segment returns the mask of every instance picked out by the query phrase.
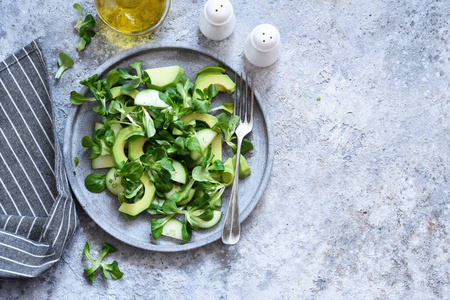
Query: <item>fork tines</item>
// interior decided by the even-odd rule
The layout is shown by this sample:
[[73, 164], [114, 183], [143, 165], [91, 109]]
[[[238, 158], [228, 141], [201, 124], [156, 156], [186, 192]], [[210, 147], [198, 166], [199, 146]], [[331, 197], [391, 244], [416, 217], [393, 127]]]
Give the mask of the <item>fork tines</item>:
[[[251, 88], [250, 86], [251, 93], [251, 97], [249, 100], [248, 89], [248, 74], [245, 74], [245, 81], [244, 83], [242, 71], [240, 75], [239, 85], [238, 89], [237, 82], [237, 73], [235, 73], [235, 79], [236, 87], [234, 101], [234, 107], [233, 114], [241, 117], [241, 122], [248, 122], [253, 123], [253, 106], [254, 98], [253, 77], [253, 73], [251, 76]], [[250, 110], [250, 116], [247, 114]], [[245, 92], [245, 97], [243, 96]], [[239, 101], [237, 100], [239, 96]], [[245, 116], [242, 115], [245, 114]]]

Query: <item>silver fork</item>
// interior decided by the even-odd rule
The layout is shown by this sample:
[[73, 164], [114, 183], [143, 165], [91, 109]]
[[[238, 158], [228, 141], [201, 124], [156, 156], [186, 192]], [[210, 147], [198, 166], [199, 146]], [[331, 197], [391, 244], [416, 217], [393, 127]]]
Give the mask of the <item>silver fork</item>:
[[[248, 77], [246, 74], [245, 88], [243, 82], [242, 74], [241, 72], [240, 81], [240, 87], [239, 106], [237, 110], [237, 91], [235, 92], [234, 107], [234, 115], [240, 116], [240, 121], [235, 131], [237, 138], [236, 165], [230, 200], [222, 233], [222, 239], [223, 243], [231, 245], [237, 243], [240, 237], [240, 224], [239, 201], [238, 193], [239, 171], [241, 147], [243, 139], [247, 134], [251, 132], [253, 125], [253, 110], [254, 98], [253, 79], [252, 77], [251, 92], [251, 98], [249, 104], [248, 89]], [[245, 102], [243, 98], [245, 90]], [[236, 77], [235, 73], [235, 82], [237, 82]]]

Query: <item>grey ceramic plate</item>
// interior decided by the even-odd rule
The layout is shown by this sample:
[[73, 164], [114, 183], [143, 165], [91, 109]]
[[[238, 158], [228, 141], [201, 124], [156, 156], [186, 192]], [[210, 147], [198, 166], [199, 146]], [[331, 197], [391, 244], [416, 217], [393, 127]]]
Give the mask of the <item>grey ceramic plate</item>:
[[[150, 220], [151, 216], [144, 213], [138, 219], [131, 221], [126, 220], [118, 210], [119, 204], [117, 198], [105, 191], [99, 194], [90, 193], [84, 186], [84, 178], [93, 171], [90, 166], [89, 151], [82, 147], [80, 143], [83, 136], [93, 134], [94, 121], [100, 121], [100, 117], [92, 111], [93, 102], [79, 106], [73, 106], [68, 117], [65, 132], [64, 150], [65, 162], [70, 184], [77, 199], [88, 215], [102, 228], [117, 239], [134, 246], [154, 251], [171, 252], [191, 249], [205, 245], [220, 238], [224, 217], [218, 225], [212, 228], [194, 231], [190, 242], [184, 243], [164, 236], [157, 240], [152, 238], [151, 233]], [[102, 64], [95, 72], [101, 77], [107, 75], [109, 71], [121, 67], [129, 69], [128, 64], [136, 61], [143, 60], [143, 69], [148, 68], [175, 65], [183, 67], [187, 76], [195, 81], [197, 71], [206, 66], [222, 63], [232, 79], [235, 71], [228, 65], [203, 49], [193, 47], [177, 43], [153, 43], [136, 47], [123, 52]], [[268, 182], [273, 160], [273, 148], [269, 121], [265, 117], [261, 96], [255, 91], [256, 98], [254, 118], [254, 129], [248, 137], [254, 144], [254, 150], [246, 156], [249, 164], [252, 169], [252, 176], [240, 181], [240, 205], [242, 222], [250, 214], [259, 200]], [[231, 187], [224, 193], [222, 210], [225, 214], [228, 204]], [[222, 93], [218, 100], [214, 101], [216, 105], [223, 101], [233, 102], [232, 96]], [[79, 157], [80, 162], [78, 166], [74, 167], [74, 157]], [[224, 152], [224, 160], [229, 153]], [[87, 93], [87, 89], [83, 89], [82, 93]]]

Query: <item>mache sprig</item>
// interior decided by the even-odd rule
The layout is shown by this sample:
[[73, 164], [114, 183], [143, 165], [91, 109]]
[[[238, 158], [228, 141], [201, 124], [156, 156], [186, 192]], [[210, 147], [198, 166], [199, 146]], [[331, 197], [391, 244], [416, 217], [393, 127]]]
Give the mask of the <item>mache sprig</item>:
[[93, 266], [90, 268], [85, 268], [84, 272], [91, 282], [94, 282], [96, 278], [96, 270], [101, 268], [106, 279], [111, 279], [109, 278], [118, 279], [122, 278], [123, 274], [120, 270], [117, 261], [113, 261], [112, 263], [108, 264], [102, 263], [103, 258], [108, 254], [116, 251], [116, 248], [111, 245], [105, 242], [102, 247], [102, 251], [100, 255], [97, 260], [93, 259], [90, 253], [91, 247], [91, 243], [87, 240], [83, 252], [83, 256], [87, 258], [91, 262]]

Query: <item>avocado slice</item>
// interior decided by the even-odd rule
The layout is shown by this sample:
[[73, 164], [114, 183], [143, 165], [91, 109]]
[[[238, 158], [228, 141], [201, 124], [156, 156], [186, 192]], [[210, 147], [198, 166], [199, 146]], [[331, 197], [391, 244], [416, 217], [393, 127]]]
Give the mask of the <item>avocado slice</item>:
[[119, 166], [122, 161], [128, 162], [128, 158], [124, 151], [125, 149], [125, 145], [128, 143], [125, 139], [129, 134], [135, 131], [139, 131], [143, 132], [142, 128], [135, 126], [131, 125], [133, 126], [128, 126], [122, 129], [116, 134], [115, 141], [111, 149], [111, 153], [115, 164], [117, 166]]
[[200, 89], [202, 91], [206, 88], [207, 88], [212, 84], [214, 84], [218, 92], [225, 91], [235, 92], [235, 84], [227, 75], [223, 74], [208, 74], [197, 79], [195, 84], [194, 87], [193, 99], [195, 99], [199, 98], [198, 94], [196, 92], [197, 89]]
[[[247, 162], [244, 156], [241, 153], [240, 157], [239, 174], [239, 178], [245, 178], [251, 175], [251, 171], [250, 167]], [[235, 168], [236, 164], [236, 155], [234, 155], [232, 159], [233, 165]]]
[[190, 121], [192, 120], [201, 121], [205, 123], [211, 128], [218, 122], [218, 120], [215, 116], [208, 114], [204, 113], [192, 112], [191, 114], [187, 115], [181, 119], [185, 123], [191, 122]]
[[155, 196], [156, 189], [154, 185], [150, 180], [147, 174], [145, 173], [140, 179], [144, 186], [144, 194], [142, 198], [138, 202], [132, 203], [123, 202], [119, 208], [119, 211], [131, 216], [135, 216], [149, 208]]
[[211, 144], [212, 148], [211, 147], [211, 152], [214, 154], [215, 158], [221, 161], [222, 161], [222, 138], [221, 134], [219, 134], [212, 140]]
[[[222, 174], [222, 182], [226, 184], [228, 186], [232, 184], [235, 175], [236, 159], [236, 154], [232, 157], [228, 158], [226, 162], [224, 164], [224, 170]], [[246, 160], [242, 154], [241, 154], [240, 158], [239, 175], [238, 173], [239, 178], [244, 178], [248, 177], [251, 173], [251, 170]]]
[[110, 89], [110, 91], [113, 97], [113, 99], [117, 98], [118, 96], [125, 95], [132, 97], [134, 99], [138, 93], [138, 90], [136, 90], [132, 92], [129, 94], [125, 94], [121, 92], [121, 86], [117, 86]]
[[224, 169], [222, 173], [222, 177], [221, 180], [226, 186], [230, 186], [233, 182], [234, 177], [235, 169], [232, 158], [228, 158], [230, 159], [227, 159], [223, 165], [224, 165]]
[[[184, 123], [185, 124], [193, 120], [203, 122], [211, 128], [218, 122], [218, 120], [215, 116], [207, 114], [195, 112], [192, 112], [181, 119]], [[182, 135], [183, 133], [175, 127], [172, 132], [173, 135]]]
[[129, 141], [128, 146], [128, 156], [131, 161], [138, 161], [140, 158], [144, 153], [144, 152], [143, 148], [145, 144], [149, 139], [145, 137], [142, 137], [135, 140]]
[[201, 82], [204, 77], [211, 75], [223, 75], [223, 74], [219, 72], [212, 71], [210, 72], [206, 72], [202, 73], [197, 77], [196, 82]]
[[164, 91], [170, 86], [175, 86], [176, 84], [184, 73], [184, 69], [178, 66], [167, 66], [169, 67], [164, 67], [148, 69], [144, 71], [148, 73], [151, 81], [149, 88], [155, 89], [160, 91]]
[[226, 73], [225, 69], [215, 66], [208, 66], [197, 72], [197, 77], [196, 82], [201, 81], [203, 77], [210, 75], [221, 75], [225, 73]]
[[[91, 160], [91, 168], [94, 169], [110, 168], [115, 166], [112, 156], [113, 155], [107, 154], [105, 154]], [[114, 132], [115, 134], [123, 128], [120, 123], [113, 123], [109, 125]], [[103, 127], [103, 123], [95, 122], [94, 125], [94, 131], [95, 131], [102, 128]]]
[[[121, 124], [119, 123], [109, 123], [111, 130], [113, 130], [115, 134], [115, 135], [123, 128]], [[104, 124], [103, 123], [95, 122], [94, 125], [94, 131], [95, 131], [102, 128]]]
[[224, 68], [216, 66], [207, 66], [196, 73], [196, 75], [204, 74], [205, 73], [213, 73], [211, 72], [220, 73], [218, 74], [227, 72], [226, 71]]

